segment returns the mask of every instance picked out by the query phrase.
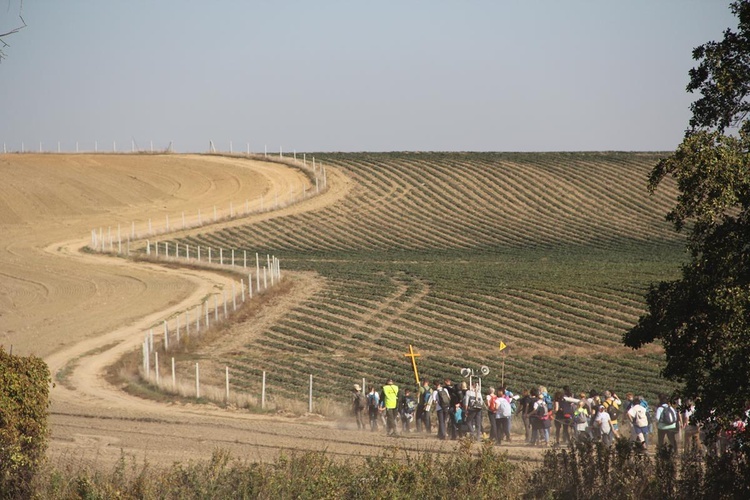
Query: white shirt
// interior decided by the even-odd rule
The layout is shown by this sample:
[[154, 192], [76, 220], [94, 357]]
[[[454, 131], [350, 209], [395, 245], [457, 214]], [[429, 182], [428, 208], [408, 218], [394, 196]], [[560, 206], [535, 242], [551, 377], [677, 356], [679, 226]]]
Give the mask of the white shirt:
[[648, 426], [648, 419], [646, 411], [644, 407], [639, 404], [635, 404], [629, 409], [627, 413], [633, 422], [633, 425], [637, 427], [644, 427]]
[[432, 394], [432, 403], [435, 407], [436, 411], [444, 410], [441, 405], [440, 402], [440, 392], [445, 390], [447, 394], [447, 389], [443, 387], [438, 390], [434, 390]]
[[595, 422], [599, 424], [599, 428], [603, 434], [609, 434], [611, 431], [611, 419], [607, 411], [601, 411], [596, 413]]

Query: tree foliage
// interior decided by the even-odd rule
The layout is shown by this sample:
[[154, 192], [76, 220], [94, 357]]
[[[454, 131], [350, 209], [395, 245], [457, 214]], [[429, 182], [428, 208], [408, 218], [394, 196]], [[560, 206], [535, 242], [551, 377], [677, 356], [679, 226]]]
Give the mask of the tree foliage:
[[750, 0], [733, 2], [731, 8], [739, 21], [737, 30], [726, 29], [722, 41], [706, 43], [694, 49], [693, 56], [699, 65], [691, 70], [687, 91], [702, 94], [691, 106], [693, 115], [683, 141], [674, 153], [658, 162], [649, 178], [649, 189], [652, 193], [666, 177], [672, 177], [677, 183], [679, 194], [676, 205], [667, 215], [677, 231], [687, 231], [690, 261], [683, 266], [681, 279], [653, 285], [646, 296], [648, 311], [624, 337], [625, 345], [636, 348], [660, 339], [665, 350], [667, 362], [662, 374], [668, 379], [680, 382], [684, 387], [684, 395], [699, 399], [698, 418], [706, 420], [712, 411], [726, 424], [742, 416], [750, 397], [750, 158], [750, 119]]

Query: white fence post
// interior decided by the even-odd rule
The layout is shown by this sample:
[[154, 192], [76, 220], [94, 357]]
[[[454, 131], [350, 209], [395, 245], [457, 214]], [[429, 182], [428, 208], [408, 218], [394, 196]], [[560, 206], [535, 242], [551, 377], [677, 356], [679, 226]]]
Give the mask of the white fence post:
[[200, 364], [196, 363], [195, 368], [196, 392], [196, 398], [200, 398], [200, 392], [199, 371], [199, 365]]
[[168, 324], [166, 319], [164, 322], [164, 344], [165, 352], [167, 351], [169, 347], [168, 334]]
[[226, 393], [226, 403], [228, 403], [230, 394], [229, 393], [229, 369], [227, 365], [225, 368]]
[[149, 374], [150, 363], [149, 362], [148, 337], [146, 336], [142, 345], [143, 363], [143, 370], [146, 374], [146, 378], [148, 378]]
[[261, 409], [264, 409], [265, 407], [266, 384], [266, 373], [267, 372], [263, 371], [262, 375], [262, 379], [261, 400]]
[[176, 390], [176, 382], [175, 363], [175, 359], [173, 356], [171, 359], [172, 379], [172, 384], [173, 390]]
[[259, 255], [256, 251], [256, 291], [260, 291], [260, 272], [259, 259]]
[[309, 408], [308, 412], [312, 414], [313, 408], [313, 376], [314, 375], [310, 374], [309, 379]]
[[159, 369], [158, 352], [154, 352], [155, 362], [155, 370], [156, 382], [157, 388], [160, 380]]

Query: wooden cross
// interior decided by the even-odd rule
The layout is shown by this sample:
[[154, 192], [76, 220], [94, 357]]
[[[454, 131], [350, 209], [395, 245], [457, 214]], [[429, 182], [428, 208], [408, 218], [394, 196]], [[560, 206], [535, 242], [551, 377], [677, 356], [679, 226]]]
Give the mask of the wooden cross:
[[414, 353], [412, 345], [409, 345], [409, 353], [403, 355], [411, 358], [412, 366], [413, 366], [416, 384], [417, 388], [420, 384], [418, 373], [416, 362], [416, 357], [420, 356], [420, 354], [418, 353]]

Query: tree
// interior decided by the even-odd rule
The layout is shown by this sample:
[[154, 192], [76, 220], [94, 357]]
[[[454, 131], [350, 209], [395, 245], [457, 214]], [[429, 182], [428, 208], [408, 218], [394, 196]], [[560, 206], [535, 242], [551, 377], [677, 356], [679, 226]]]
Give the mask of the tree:
[[682, 385], [684, 396], [699, 399], [697, 418], [706, 421], [713, 410], [723, 426], [743, 415], [750, 395], [750, 119], [750, 0], [732, 2], [730, 9], [739, 20], [737, 30], [726, 29], [722, 41], [706, 43], [693, 50], [693, 57], [699, 64], [689, 72], [688, 92], [699, 92], [702, 96], [691, 105], [692, 117], [682, 142], [674, 153], [658, 162], [651, 173], [648, 188], [652, 193], [666, 177], [676, 179], [679, 192], [676, 205], [667, 215], [677, 231], [686, 231], [689, 260], [682, 268], [680, 279], [652, 285], [646, 296], [648, 311], [623, 338], [625, 345], [636, 348], [660, 339], [667, 359], [661, 375]]
[[[0, 27], [0, 63], [6, 56], [6, 55], [3, 49], [10, 45], [6, 42], [7, 37], [16, 33], [26, 26], [26, 24], [21, 14], [23, 7], [23, 0], [21, 0], [19, 6], [19, 11], [18, 18], [19, 22], [9, 29], [6, 32], [3, 27]], [[10, 10], [10, 2], [7, 9]]]

